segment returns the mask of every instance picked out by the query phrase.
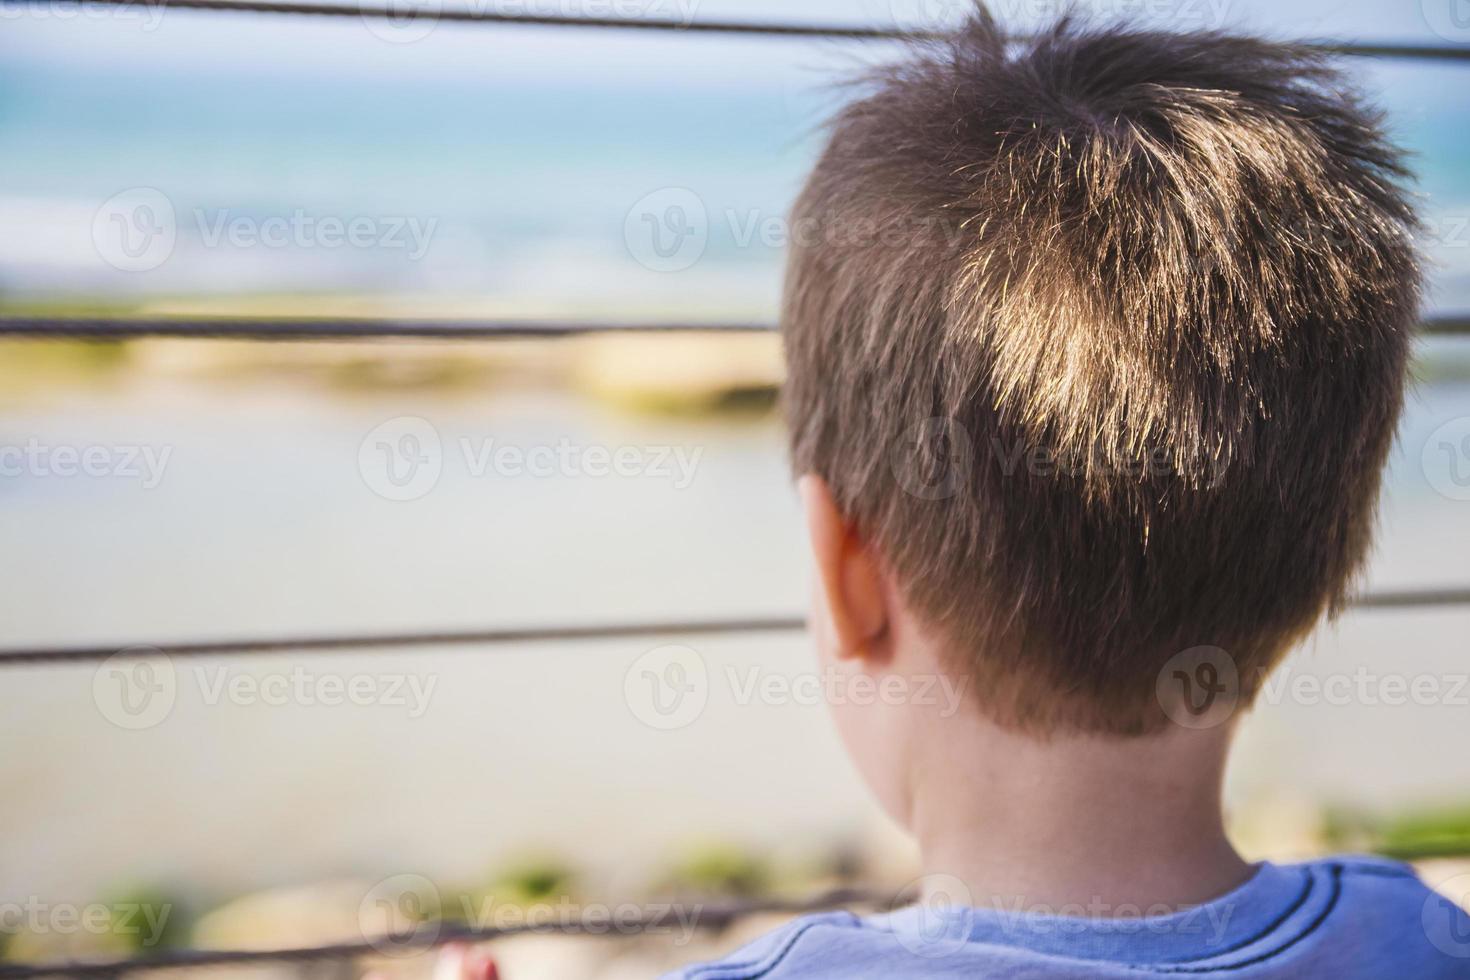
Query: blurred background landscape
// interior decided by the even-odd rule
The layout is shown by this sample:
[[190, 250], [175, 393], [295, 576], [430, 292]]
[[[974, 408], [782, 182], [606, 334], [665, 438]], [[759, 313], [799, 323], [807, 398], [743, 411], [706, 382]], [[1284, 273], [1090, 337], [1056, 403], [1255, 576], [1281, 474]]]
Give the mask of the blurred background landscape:
[[[440, 24], [424, 37], [386, 36], [361, 22], [167, 12], [141, 4], [122, 8], [0, 7], [0, 312], [555, 318], [695, 324], [773, 321], [782, 259], [779, 225], [820, 142], [818, 123], [841, 99], [838, 78], [893, 51], [889, 45]], [[0, 645], [96, 644], [800, 613], [807, 597], [798, 519], [772, 405], [781, 374], [774, 337], [683, 335], [497, 343], [0, 342], [0, 446], [139, 447], [167, 460], [158, 480], [17, 473], [0, 477]], [[130, 731], [98, 708], [95, 666], [7, 670], [0, 679], [0, 903], [139, 902], [176, 909], [167, 943], [284, 944], [338, 938], [376, 884], [407, 874], [455, 895], [613, 902], [672, 894], [801, 894], [835, 882], [899, 891], [914, 873], [906, 847], [868, 801], [817, 704], [749, 702], [728, 679], [751, 669], [789, 679], [814, 669], [803, 637], [734, 635], [365, 654], [298, 655], [182, 665], [173, 709], [151, 726]], [[1235, 833], [1251, 856], [1289, 858], [1345, 846], [1452, 863], [1470, 850], [1470, 692], [1447, 693], [1469, 670], [1470, 607], [1348, 613], [1292, 656], [1289, 676], [1435, 677], [1446, 695], [1433, 704], [1269, 698], [1251, 716], [1229, 777]], [[1470, 543], [1470, 490], [1434, 448], [1470, 416], [1470, 338], [1422, 341], [1415, 389], [1392, 464], [1369, 589], [1463, 586]], [[1433, 266], [1429, 313], [1470, 312], [1470, 108], [1463, 65], [1354, 59], [1347, 63], [1415, 156]], [[1147, 15], [1165, 26], [1243, 26], [1279, 36], [1470, 44], [1449, 4], [1241, 0], [1097, 3], [1080, 9]], [[395, 678], [428, 694], [422, 704], [237, 703], [208, 696], [220, 676], [261, 678], [300, 666], [316, 676]], [[919, 25], [957, 17], [964, 4], [867, 0], [702, 0], [696, 18]], [[694, 649], [712, 678], [704, 710], [673, 731], [651, 725], [629, 701], [627, 678], [650, 650], [673, 641]], [[683, 452], [688, 471], [481, 473], [459, 447], [500, 446]], [[424, 419], [445, 447], [437, 483], [412, 499], [389, 499], [362, 459], [372, 433]], [[640, 976], [697, 954], [653, 940], [629, 959], [591, 940], [508, 976]], [[171, 207], [176, 238], [158, 263], [101, 245], [114, 203], [142, 190]], [[9, 959], [126, 948], [132, 938], [11, 932]], [[666, 254], [657, 237], [674, 201], [698, 227], [698, 253]], [[276, 246], [227, 232], [307, 219], [318, 229]], [[1042, 21], [1056, 4], [1015, 0], [994, 9], [1018, 30]], [[368, 220], [371, 242], [329, 245], [320, 222]], [[677, 17], [689, 7], [669, 0], [646, 13]]]

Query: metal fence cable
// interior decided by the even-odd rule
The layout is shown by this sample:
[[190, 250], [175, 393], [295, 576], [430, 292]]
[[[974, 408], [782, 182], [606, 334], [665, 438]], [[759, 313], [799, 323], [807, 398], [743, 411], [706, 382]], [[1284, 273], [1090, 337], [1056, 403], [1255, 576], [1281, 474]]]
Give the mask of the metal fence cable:
[[[748, 321], [714, 322], [667, 322], [506, 319], [405, 319], [306, 317], [106, 317], [0, 316], [0, 337], [42, 339], [120, 340], [142, 338], [217, 339], [262, 341], [404, 339], [484, 340], [489, 339], [549, 339], [590, 334], [699, 332], [712, 334], [729, 333], [775, 332], [775, 323]], [[1470, 313], [1429, 315], [1420, 322], [1423, 334], [1434, 336], [1470, 335]]]
[[687, 636], [750, 633], [799, 632], [806, 627], [801, 616], [773, 616], [730, 619], [656, 621], [475, 630], [316, 636], [178, 643], [75, 646], [0, 649], [0, 667], [40, 664], [101, 662], [126, 649], [181, 658], [207, 656], [269, 654], [292, 652], [311, 653], [439, 647], [469, 645], [478, 646], [570, 641], [604, 640], [671, 635]]
[[[426, 3], [422, 7], [367, 0], [343, 3], [254, 0], [160, 0], [157, 7], [223, 13], [250, 13], [338, 18], [354, 17], [403, 23], [419, 18], [431, 23], [448, 23], [724, 35], [870, 41], [875, 40], [922, 40], [943, 37], [945, 30], [852, 24], [823, 24], [725, 20], [695, 20], [648, 17], [572, 16], [448, 6]], [[1355, 56], [1427, 60], [1470, 61], [1470, 45], [1317, 39], [1302, 42], [1333, 53]], [[88, 4], [100, 6], [127, 6], [139, 0], [87, 0]], [[54, 0], [0, 0], [0, 7], [47, 3]]]
[[775, 324], [751, 322], [708, 323], [591, 321], [410, 319], [291, 317], [72, 317], [0, 316], [0, 338], [116, 340], [157, 337], [163, 338], [253, 340], [460, 339], [543, 339], [590, 334], [616, 333], [727, 332], [770, 332]]
[[[805, 629], [804, 617], [795, 614], [722, 619], [671, 620], [450, 631], [330, 635], [148, 644], [120, 644], [0, 649], [0, 667], [102, 662], [123, 651], [182, 658], [211, 656], [419, 649], [456, 646], [497, 646], [560, 641], [592, 641], [664, 636], [703, 636], [748, 633], [795, 633]], [[1396, 610], [1470, 606], [1470, 587], [1371, 592], [1354, 598], [1349, 606], [1363, 610]]]

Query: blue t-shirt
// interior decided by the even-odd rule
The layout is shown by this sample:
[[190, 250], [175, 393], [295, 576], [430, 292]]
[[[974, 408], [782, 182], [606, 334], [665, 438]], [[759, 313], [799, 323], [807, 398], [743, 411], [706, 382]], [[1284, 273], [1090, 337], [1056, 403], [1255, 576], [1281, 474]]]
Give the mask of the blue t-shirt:
[[840, 911], [801, 918], [719, 962], [688, 967], [670, 976], [672, 980], [781, 980], [822, 977], [849, 980], [911, 978], [1001, 978], [1005, 980], [1055, 980], [1059, 978], [1135, 978], [1162, 975], [1240, 980], [1264, 978], [1329, 978], [1335, 980], [1441, 980], [1470, 978], [1470, 917], [1456, 904], [1424, 886], [1410, 868], [1396, 862], [1364, 857], [1341, 857], [1290, 866], [1263, 863], [1246, 883], [1223, 897], [1188, 910], [1158, 917], [1108, 918], [1040, 915], [1014, 908], [914, 907], [868, 918]]

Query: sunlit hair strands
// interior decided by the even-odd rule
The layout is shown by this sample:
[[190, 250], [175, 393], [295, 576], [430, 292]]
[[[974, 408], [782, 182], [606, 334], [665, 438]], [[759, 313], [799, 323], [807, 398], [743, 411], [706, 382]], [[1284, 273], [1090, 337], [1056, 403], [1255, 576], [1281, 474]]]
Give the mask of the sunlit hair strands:
[[995, 719], [1024, 729], [1143, 733], [1165, 723], [1153, 686], [1159, 668], [1178, 651], [1206, 643], [1230, 651], [1248, 697], [1270, 665], [1327, 610], [1338, 608], [1369, 546], [1380, 476], [1400, 408], [1421, 283], [1406, 168], [1379, 120], [1320, 51], [1220, 33], [1175, 33], [1065, 21], [1017, 45], [980, 9], [950, 40], [913, 45], [903, 59], [863, 80], [859, 97], [832, 120], [829, 142], [797, 203], [782, 320], [790, 376], [784, 396], [796, 471], [819, 474], [887, 562], [906, 594]]

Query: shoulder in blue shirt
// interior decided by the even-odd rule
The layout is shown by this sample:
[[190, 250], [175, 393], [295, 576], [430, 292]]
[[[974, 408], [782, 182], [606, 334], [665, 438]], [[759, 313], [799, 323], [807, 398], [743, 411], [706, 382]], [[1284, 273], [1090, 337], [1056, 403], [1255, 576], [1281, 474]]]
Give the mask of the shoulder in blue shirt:
[[861, 917], [842, 911], [798, 919], [719, 962], [688, 967], [668, 980], [787, 980], [840, 977], [844, 980], [892, 980], [896, 978], [1136, 978], [1157, 975], [1248, 980], [1287, 978], [1470, 980], [1470, 914], [1422, 884], [1408, 866], [1375, 858], [1339, 857], [1296, 865], [1261, 864], [1248, 882], [1217, 900], [1166, 916], [1113, 919], [1042, 915], [1016, 908], [912, 907], [885, 915]]

